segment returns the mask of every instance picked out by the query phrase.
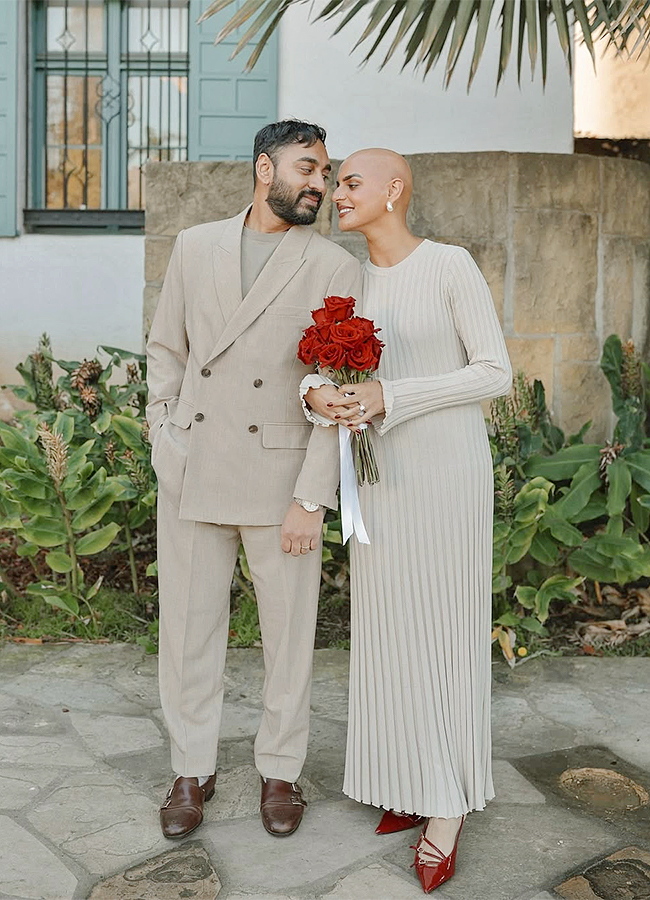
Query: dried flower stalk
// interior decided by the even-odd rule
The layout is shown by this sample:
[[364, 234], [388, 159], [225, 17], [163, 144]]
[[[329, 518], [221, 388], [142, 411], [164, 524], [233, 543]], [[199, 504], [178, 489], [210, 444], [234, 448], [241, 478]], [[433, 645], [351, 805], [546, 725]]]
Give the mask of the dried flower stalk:
[[60, 434], [53, 432], [46, 423], [42, 423], [38, 429], [38, 435], [45, 452], [48, 471], [56, 487], [59, 489], [63, 481], [66, 476], [68, 468], [68, 446], [64, 439]]

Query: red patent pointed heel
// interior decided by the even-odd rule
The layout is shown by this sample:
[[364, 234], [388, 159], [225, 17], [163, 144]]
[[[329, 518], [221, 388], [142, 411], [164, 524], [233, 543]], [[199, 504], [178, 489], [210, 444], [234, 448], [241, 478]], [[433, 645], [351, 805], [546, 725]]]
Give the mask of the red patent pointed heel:
[[410, 849], [416, 850], [413, 866], [415, 868], [424, 892], [428, 894], [450, 879], [454, 875], [457, 849], [461, 831], [465, 821], [465, 816], [463, 816], [457, 834], [454, 846], [450, 854], [446, 856], [433, 844], [426, 838], [424, 829], [416, 845]]
[[426, 822], [426, 818], [415, 814], [398, 813], [393, 810], [386, 810], [374, 832], [379, 835], [396, 833], [416, 827]]

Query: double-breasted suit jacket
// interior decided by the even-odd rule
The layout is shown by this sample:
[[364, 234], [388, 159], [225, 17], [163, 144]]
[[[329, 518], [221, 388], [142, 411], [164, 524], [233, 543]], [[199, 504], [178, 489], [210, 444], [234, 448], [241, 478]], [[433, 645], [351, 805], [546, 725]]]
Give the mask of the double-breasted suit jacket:
[[328, 295], [360, 296], [360, 270], [357, 261], [343, 249], [303, 225], [290, 228], [244, 299], [241, 295], [241, 237], [247, 210], [232, 219], [196, 226], [178, 233], [148, 342], [150, 401], [147, 410], [151, 433], [153, 463], [160, 481], [168, 488], [179, 492], [179, 518], [221, 524], [274, 525], [281, 524], [293, 495], [335, 508], [338, 477], [336, 431], [306, 424], [298, 397], [299, 383], [308, 370], [295, 356], [302, 332], [311, 322], [310, 312]]

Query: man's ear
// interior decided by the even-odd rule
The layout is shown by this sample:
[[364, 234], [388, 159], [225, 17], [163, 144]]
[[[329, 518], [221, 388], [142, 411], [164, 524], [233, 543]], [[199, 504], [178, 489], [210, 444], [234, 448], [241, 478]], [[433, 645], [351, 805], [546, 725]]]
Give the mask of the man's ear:
[[256, 162], [256, 172], [257, 180], [268, 186], [272, 183], [274, 174], [274, 166], [272, 161], [268, 154], [264, 153], [261, 153]]

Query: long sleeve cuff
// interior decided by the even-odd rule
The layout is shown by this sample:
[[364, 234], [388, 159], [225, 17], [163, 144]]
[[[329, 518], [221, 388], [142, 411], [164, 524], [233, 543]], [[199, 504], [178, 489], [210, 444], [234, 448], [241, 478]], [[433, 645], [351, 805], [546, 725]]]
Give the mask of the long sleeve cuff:
[[319, 374], [311, 374], [304, 377], [299, 388], [299, 394], [305, 417], [312, 423], [326, 427], [336, 424], [330, 420], [311, 410], [304, 399], [307, 392], [312, 388], [317, 389], [324, 385], [329, 384], [333, 385], [335, 384], [331, 379]]
[[478, 402], [508, 393], [512, 382], [511, 368], [506, 355], [502, 362], [470, 364], [462, 369], [436, 376], [421, 378], [402, 379], [392, 382], [381, 380], [384, 392], [386, 413], [383, 420], [376, 429], [379, 435], [383, 435], [392, 428], [414, 417], [445, 408]]
[[392, 382], [386, 379], [380, 377], [376, 379], [380, 382], [382, 388], [384, 411], [383, 416], [378, 416], [372, 419], [373, 426], [378, 434], [381, 435], [384, 424], [389, 421], [392, 414], [395, 400], [395, 394]]

